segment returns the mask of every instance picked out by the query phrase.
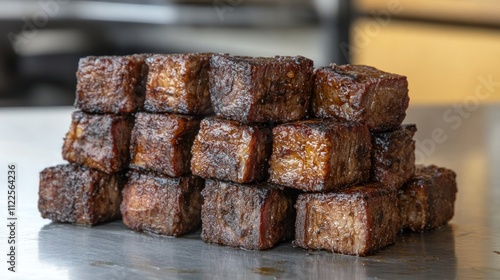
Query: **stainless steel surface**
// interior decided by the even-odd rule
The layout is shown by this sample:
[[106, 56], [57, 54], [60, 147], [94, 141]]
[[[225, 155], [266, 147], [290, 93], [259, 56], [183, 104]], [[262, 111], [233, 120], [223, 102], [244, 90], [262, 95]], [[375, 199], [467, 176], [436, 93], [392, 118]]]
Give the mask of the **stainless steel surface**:
[[[411, 278], [434, 279], [500, 279], [500, 215], [498, 215], [500, 195], [500, 106], [481, 107], [459, 112], [452, 106], [438, 107], [411, 107], [406, 122], [418, 123], [419, 159], [451, 168], [457, 172], [459, 189], [455, 216], [450, 224], [435, 231], [423, 234], [404, 233], [399, 236], [397, 243], [369, 257], [344, 256], [320, 251], [308, 251], [293, 247], [289, 242], [264, 252], [249, 251], [204, 244], [196, 232], [180, 238], [168, 238], [134, 232], [126, 229], [120, 221], [91, 228], [52, 223], [39, 217], [37, 206], [38, 172], [45, 167], [63, 162], [60, 155], [62, 139], [69, 126], [71, 108], [25, 109], [0, 109], [0, 228], [0, 279], [241, 279], [366, 279], [398, 279]], [[18, 166], [18, 214], [19, 218], [18, 241], [18, 273], [7, 272], [6, 256], [7, 244], [6, 211], [6, 175], [8, 162], [16, 162]], [[441, 136], [432, 138], [440, 132]]]

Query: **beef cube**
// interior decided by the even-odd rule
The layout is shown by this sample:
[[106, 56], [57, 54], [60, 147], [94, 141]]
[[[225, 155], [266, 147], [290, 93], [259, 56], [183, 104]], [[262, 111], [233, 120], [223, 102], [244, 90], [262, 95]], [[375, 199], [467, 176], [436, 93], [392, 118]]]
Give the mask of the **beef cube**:
[[201, 223], [201, 208], [203, 201], [201, 194], [204, 184], [203, 179], [195, 176], [189, 176], [174, 178], [146, 173], [142, 174], [134, 171], [130, 172], [128, 181], [123, 191], [123, 201], [121, 205], [121, 211], [124, 225], [136, 231], [151, 232], [156, 234], [172, 236], [179, 236], [195, 229], [199, 227]]
[[255, 125], [244, 125], [235, 121], [220, 119], [212, 116], [201, 121], [200, 129], [199, 133], [196, 137], [192, 147], [192, 154], [191, 169], [194, 174], [206, 178], [214, 178], [241, 183], [245, 183], [263, 180], [267, 179], [268, 160], [270, 155], [272, 142], [271, 137], [271, 130], [266, 127]]
[[384, 131], [398, 128], [404, 119], [409, 102], [407, 77], [384, 72], [373, 67], [361, 65], [332, 65], [315, 70], [314, 91], [312, 99], [312, 109], [314, 117], [329, 118], [335, 118], [339, 120], [359, 122], [366, 124], [373, 131]]
[[370, 155], [371, 145], [370, 132], [365, 125], [353, 123], [342, 123], [331, 121], [314, 119], [276, 126], [273, 130], [273, 142], [272, 155], [270, 161], [270, 182], [305, 191], [329, 191], [352, 184], [368, 181], [370, 173]]
[[405, 182], [409, 180], [413, 176], [415, 169], [415, 143], [413, 137], [417, 129], [415, 125], [403, 125], [393, 131], [377, 133], [372, 133], [372, 157], [371, 180], [381, 182], [387, 185], [392, 185], [397, 188], [401, 188]]
[[211, 60], [211, 67], [209, 75], [209, 84], [212, 103], [217, 116], [246, 123], [265, 122], [282, 122], [298, 120], [303, 118], [307, 115], [311, 97], [313, 81], [312, 77], [313, 71], [313, 61], [300, 56], [292, 57], [278, 56], [271, 58], [232, 57], [220, 55], [216, 55]]
[[205, 242], [254, 250], [264, 250], [272, 247], [279, 242], [292, 238], [295, 215], [294, 207], [295, 197], [292, 191], [280, 189], [267, 183], [262, 183], [246, 185], [207, 179], [205, 188], [202, 192], [204, 203], [202, 209], [202, 238]]
[[400, 227], [400, 223], [397, 202], [397, 190], [391, 186], [386, 186], [380, 183], [371, 183], [366, 185], [352, 186], [336, 192], [324, 193], [304, 193], [299, 196], [295, 206], [297, 214], [294, 245], [309, 249], [322, 249], [337, 253], [364, 256], [374, 251], [394, 243]]
[[210, 100], [208, 85], [208, 71], [210, 64], [209, 60], [212, 54], [206, 53], [189, 53], [185, 54], [157, 54], [150, 57], [146, 60], [148, 71], [146, 87], [145, 109], [150, 112], [159, 113], [164, 113], [162, 112], [200, 115], [206, 115], [213, 112]]
[[434, 165], [428, 166], [417, 166], [415, 176], [400, 189], [398, 194], [400, 215], [402, 222], [402, 229], [418, 232], [429, 231], [447, 223], [454, 216], [454, 204], [457, 192], [456, 175], [453, 171], [445, 168], [441, 168]]
[[70, 162], [82, 164], [109, 174], [123, 170], [128, 166], [129, 150], [131, 130], [133, 125], [133, 118], [129, 116], [109, 115], [97, 115], [89, 114], [79, 111], [72, 113], [72, 122], [69, 130], [65, 138], [63, 148], [63, 158]]
[[121, 175], [115, 174], [110, 175], [87, 167], [75, 164], [65, 164], [47, 168], [40, 172], [39, 195], [38, 208], [43, 218], [47, 218], [57, 222], [78, 224], [89, 226], [118, 219], [120, 216], [121, 191], [125, 180]]
[[130, 168], [146, 171], [152, 171], [172, 177], [178, 177], [190, 173], [191, 149], [192, 144], [199, 129], [199, 120], [194, 117], [171, 114], [160, 114], [138, 113], [136, 116], [135, 125], [132, 131], [130, 152], [131, 154]]
[[118, 114], [135, 112], [143, 106], [145, 93], [143, 77], [144, 73], [144, 61], [147, 56], [143, 54], [138, 55], [120, 56], [89, 56], [80, 59], [77, 72], [77, 85], [75, 106], [83, 111], [93, 113], [111, 113]]

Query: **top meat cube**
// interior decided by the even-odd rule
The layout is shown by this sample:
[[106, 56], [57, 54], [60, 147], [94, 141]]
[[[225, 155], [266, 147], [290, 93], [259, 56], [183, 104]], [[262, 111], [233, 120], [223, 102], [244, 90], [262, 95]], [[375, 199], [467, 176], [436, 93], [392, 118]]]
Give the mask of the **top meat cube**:
[[209, 61], [212, 54], [208, 53], [188, 53], [186, 54], [157, 54], [150, 57], [146, 60], [148, 74], [146, 86], [145, 110], [154, 113], [174, 113], [196, 115], [207, 115], [212, 113], [213, 111], [210, 101], [208, 86], [208, 77]]
[[309, 59], [299, 56], [294, 57], [278, 56], [271, 58], [234, 57], [221, 55], [214, 55], [210, 62], [209, 83], [212, 105], [217, 116], [245, 123], [272, 122], [285, 122], [303, 119], [307, 115], [312, 91], [313, 61]]
[[339, 65], [331, 64], [330, 66], [318, 68], [315, 73], [314, 93], [312, 99], [312, 110], [315, 117], [328, 118], [334, 118], [339, 120], [359, 122], [367, 125], [371, 131], [378, 132], [396, 129], [404, 120], [409, 102], [407, 77], [384, 72], [373, 67], [361, 65]]
[[144, 87], [142, 74], [144, 61], [147, 55], [141, 54], [136, 55], [122, 56], [89, 56], [80, 59], [77, 72], [77, 85], [75, 106], [83, 111], [91, 113], [107, 113], [118, 114], [134, 112], [143, 107], [144, 97]]

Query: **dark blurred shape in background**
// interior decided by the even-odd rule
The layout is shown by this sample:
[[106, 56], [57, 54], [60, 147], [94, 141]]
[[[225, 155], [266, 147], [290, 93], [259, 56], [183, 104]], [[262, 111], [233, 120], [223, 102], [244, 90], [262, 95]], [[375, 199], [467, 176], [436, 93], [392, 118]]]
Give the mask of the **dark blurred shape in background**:
[[302, 55], [313, 59], [316, 65], [325, 65], [331, 62], [348, 63], [346, 48], [341, 52], [340, 46], [347, 46], [349, 38], [348, 33], [351, 15], [350, 1], [311, 0], [197, 0], [193, 1], [125, 0], [120, 1], [48, 0], [5, 0], [0, 3], [0, 107], [11, 106], [36, 106], [69, 105], [73, 104], [76, 81], [75, 74], [79, 57], [90, 55], [118, 55], [149, 52], [162, 53], [195, 52], [224, 52], [236, 55], [269, 56], [278, 55]]
[[90, 55], [119, 55], [137, 53], [221, 52], [236, 55], [262, 56], [285, 55], [301, 55], [314, 60], [316, 67], [334, 62], [340, 64], [348, 63], [372, 65], [384, 71], [406, 75], [409, 81], [411, 104], [470, 104], [500, 102], [500, 74], [498, 70], [500, 63], [500, 6], [497, 1], [487, 0], [223, 0], [162, 1], [158, 0], [109, 0], [105, 1], [79, 0], [0, 0], [0, 107], [15, 106], [71, 105], [74, 101], [75, 74], [79, 57]]

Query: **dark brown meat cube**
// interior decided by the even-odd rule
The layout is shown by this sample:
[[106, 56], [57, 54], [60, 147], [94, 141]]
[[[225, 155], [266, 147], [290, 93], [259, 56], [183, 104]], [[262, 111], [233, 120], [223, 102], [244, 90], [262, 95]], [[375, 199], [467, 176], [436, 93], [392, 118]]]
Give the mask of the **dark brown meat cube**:
[[323, 193], [306, 193], [299, 195], [296, 205], [297, 216], [295, 228], [295, 238], [294, 245], [309, 249], [322, 249], [337, 253], [363, 256], [391, 244], [395, 243], [397, 233], [400, 228], [400, 223], [397, 202], [397, 192], [395, 188], [377, 183], [371, 183], [366, 185], [352, 186], [337, 192]]
[[404, 120], [409, 102], [407, 77], [384, 72], [373, 67], [361, 65], [333, 65], [322, 67], [315, 71], [314, 92], [312, 99], [312, 109], [314, 117], [329, 118], [335, 118], [341, 120], [365, 123], [373, 131], [384, 131], [397, 128]]
[[146, 87], [146, 97], [144, 106], [147, 111], [157, 113], [164, 113], [162, 112], [200, 115], [206, 115], [213, 112], [210, 100], [208, 85], [208, 71], [210, 64], [209, 60], [212, 54], [206, 53], [189, 53], [185, 54], [157, 54], [150, 57], [146, 60], [148, 71]]
[[305, 191], [328, 191], [352, 184], [368, 181], [370, 170], [370, 159], [371, 143], [370, 132], [365, 125], [353, 123], [340, 123], [332, 121], [315, 119], [279, 125], [273, 129], [273, 142], [272, 155], [270, 161], [270, 182]]
[[130, 152], [131, 156], [130, 167], [139, 170], [152, 171], [173, 177], [178, 177], [190, 173], [191, 149], [194, 139], [199, 129], [199, 120], [189, 116], [170, 114], [160, 114], [138, 113], [136, 116], [135, 125], [132, 131]]
[[420, 232], [431, 230], [447, 223], [454, 216], [454, 204], [457, 192], [456, 175], [452, 170], [438, 167], [434, 165], [428, 166], [417, 166], [415, 176], [400, 189], [398, 194], [400, 215], [402, 222], [402, 229]]
[[147, 173], [129, 172], [129, 179], [123, 191], [123, 201], [121, 205], [121, 211], [124, 224], [131, 229], [138, 231], [150, 232], [162, 235], [177, 236], [187, 233], [199, 227], [201, 223], [201, 207], [203, 203], [201, 192], [204, 186], [204, 180], [195, 176], [190, 176], [174, 178]]
[[263, 122], [282, 122], [298, 120], [303, 118], [307, 115], [311, 97], [313, 81], [312, 77], [313, 71], [313, 61], [300, 56], [294, 57], [288, 57], [278, 56], [271, 58], [229, 57], [231, 56], [216, 55], [211, 60], [211, 67], [209, 76], [210, 94], [216, 115], [222, 117], [246, 123]]
[[120, 56], [89, 56], [80, 59], [77, 72], [77, 85], [75, 106], [84, 111], [94, 113], [111, 113], [118, 114], [135, 112], [143, 106], [145, 92], [143, 79], [144, 71], [144, 61], [147, 56], [143, 54], [138, 55]]
[[271, 139], [271, 129], [255, 125], [244, 125], [234, 121], [226, 120], [212, 117], [202, 120], [199, 133], [196, 137], [192, 149], [192, 154], [191, 169], [194, 174], [206, 178], [216, 178], [222, 180], [244, 183], [252, 182], [267, 179], [268, 160], [270, 155], [272, 142]]
[[295, 218], [294, 204], [295, 200], [294, 194], [288, 190], [282, 190], [267, 183], [263, 183], [247, 185], [213, 180], [207, 180], [205, 188], [202, 192], [204, 203], [202, 209], [202, 238], [205, 242], [256, 250], [264, 250], [272, 247], [277, 243], [292, 238]]
[[371, 177], [372, 181], [376, 181], [399, 188], [412, 177], [415, 171], [415, 143], [413, 137], [417, 129], [415, 125], [403, 125], [393, 131], [377, 133], [372, 133], [372, 162]]
[[133, 118], [128, 116], [110, 115], [99, 115], [89, 114], [79, 111], [72, 113], [72, 122], [69, 130], [65, 138], [63, 148], [63, 158], [70, 162], [82, 164], [109, 174], [123, 170], [128, 166], [129, 150], [131, 130], [133, 125]]
[[75, 164], [67, 164], [45, 168], [40, 174], [38, 208], [43, 218], [47, 218], [58, 222], [79, 224], [90, 226], [97, 224], [114, 220], [120, 217], [121, 190], [125, 181], [121, 175], [115, 174], [109, 175], [87, 167]]

